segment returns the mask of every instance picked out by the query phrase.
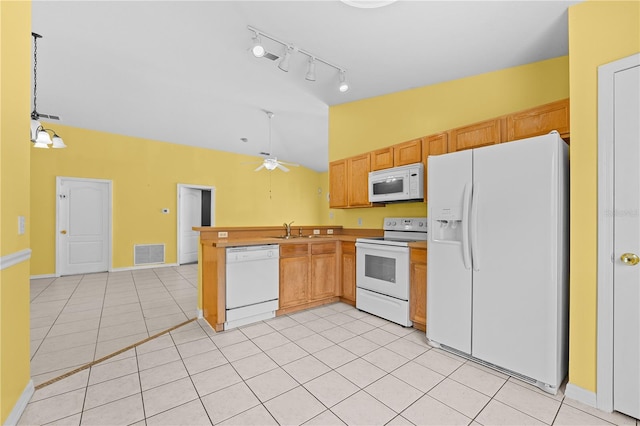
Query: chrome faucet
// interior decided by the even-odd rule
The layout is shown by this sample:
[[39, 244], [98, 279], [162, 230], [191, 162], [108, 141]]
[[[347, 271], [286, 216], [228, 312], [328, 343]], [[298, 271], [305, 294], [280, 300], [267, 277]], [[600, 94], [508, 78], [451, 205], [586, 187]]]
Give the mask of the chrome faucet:
[[286, 236], [287, 238], [291, 237], [291, 224], [295, 222], [293, 221], [287, 224], [286, 221], [283, 225], [286, 231]]

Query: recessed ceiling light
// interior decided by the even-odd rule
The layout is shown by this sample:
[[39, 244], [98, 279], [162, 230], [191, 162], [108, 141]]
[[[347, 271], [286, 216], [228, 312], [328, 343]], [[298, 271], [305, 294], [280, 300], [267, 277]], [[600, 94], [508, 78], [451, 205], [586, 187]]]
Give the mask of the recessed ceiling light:
[[362, 8], [377, 8], [386, 6], [392, 4], [397, 0], [340, 0], [345, 4], [353, 7]]

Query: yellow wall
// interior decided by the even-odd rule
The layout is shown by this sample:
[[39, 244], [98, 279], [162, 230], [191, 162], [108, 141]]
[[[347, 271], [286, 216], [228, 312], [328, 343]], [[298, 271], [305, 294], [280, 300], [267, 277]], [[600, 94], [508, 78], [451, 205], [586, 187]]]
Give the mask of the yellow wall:
[[[241, 164], [246, 161], [260, 161], [259, 158], [70, 127], [47, 123], [63, 137], [68, 148], [60, 150], [31, 150], [31, 179], [39, 184], [32, 187], [31, 200], [33, 223], [31, 275], [51, 274], [55, 272], [55, 248], [56, 176], [113, 180], [113, 268], [133, 266], [133, 244], [166, 243], [166, 263], [176, 263], [177, 225], [177, 183], [215, 186], [215, 226], [278, 226], [285, 222], [295, 221], [296, 225], [309, 225], [322, 223], [321, 211], [328, 208], [326, 197], [326, 183], [321, 174], [303, 167], [292, 168], [288, 174], [278, 170], [254, 172], [256, 164]], [[162, 214], [162, 208], [169, 208], [171, 214]]]
[[597, 262], [597, 66], [640, 52], [640, 1], [589, 1], [569, 8], [569, 28], [571, 107], [571, 191], [570, 322], [570, 344], [569, 377], [571, 383], [589, 391], [596, 391]]
[[[569, 58], [565, 56], [548, 60], [386, 95], [331, 107], [329, 111], [329, 157], [331, 161], [343, 158], [465, 125], [569, 97]], [[426, 216], [426, 203], [410, 203], [370, 209], [334, 210], [332, 222], [349, 227], [358, 227], [358, 219], [362, 219], [362, 227], [367, 228], [381, 228], [383, 217], [402, 216]]]
[[[0, 256], [6, 256], [29, 248], [29, 160], [30, 146], [29, 137], [31, 45], [31, 2], [17, 2], [1, 1], [0, 6], [0, 226]], [[29, 262], [26, 261], [0, 271], [0, 424], [5, 422], [30, 380], [29, 353]], [[18, 235], [18, 215], [26, 216], [27, 232], [23, 235]]]

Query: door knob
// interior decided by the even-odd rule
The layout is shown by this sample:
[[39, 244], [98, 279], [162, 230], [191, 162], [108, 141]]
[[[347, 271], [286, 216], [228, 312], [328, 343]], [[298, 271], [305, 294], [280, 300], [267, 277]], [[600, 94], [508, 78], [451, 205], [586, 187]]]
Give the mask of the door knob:
[[636, 265], [640, 262], [640, 258], [636, 254], [632, 253], [623, 253], [620, 258], [624, 264], [628, 266], [632, 266]]
[[65, 234], [68, 232], [65, 230], [60, 231], [61, 234]]

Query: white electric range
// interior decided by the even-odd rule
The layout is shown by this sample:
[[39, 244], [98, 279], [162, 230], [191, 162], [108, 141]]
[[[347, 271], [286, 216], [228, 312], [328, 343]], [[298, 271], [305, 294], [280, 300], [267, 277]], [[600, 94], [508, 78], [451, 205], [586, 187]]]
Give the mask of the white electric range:
[[410, 266], [409, 259], [410, 255], [409, 242], [427, 241], [427, 217], [415, 218], [384, 218], [384, 236], [372, 238], [357, 238], [356, 243], [356, 308], [389, 320], [404, 326], [412, 326], [409, 313], [410, 273]]

